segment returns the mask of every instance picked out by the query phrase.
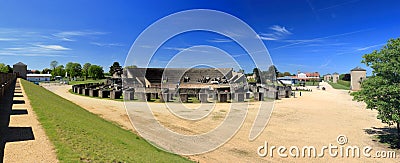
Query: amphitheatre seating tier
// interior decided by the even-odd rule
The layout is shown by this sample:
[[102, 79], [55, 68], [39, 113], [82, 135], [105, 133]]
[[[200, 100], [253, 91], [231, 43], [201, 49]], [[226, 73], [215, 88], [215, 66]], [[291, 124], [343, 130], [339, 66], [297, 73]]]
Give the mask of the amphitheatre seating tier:
[[[219, 78], [222, 80], [223, 76], [226, 79], [230, 79], [233, 77], [232, 72], [233, 72], [232, 68], [193, 68], [189, 69], [183, 68], [166, 68], [168, 69], [160, 68], [131, 68], [126, 70], [127, 72], [127, 79], [132, 78], [137, 79], [128, 82], [136, 82], [142, 84], [142, 86], [146, 86], [146, 80], [153, 84], [157, 84], [161, 83], [165, 84], [169, 86], [175, 86], [179, 83], [183, 83], [184, 77], [188, 77], [191, 79], [186, 83], [198, 84], [200, 80], [205, 79], [207, 76], [210, 80], [206, 83], [202, 84], [210, 84], [212, 79]], [[129, 85], [129, 83], [125, 83]]]

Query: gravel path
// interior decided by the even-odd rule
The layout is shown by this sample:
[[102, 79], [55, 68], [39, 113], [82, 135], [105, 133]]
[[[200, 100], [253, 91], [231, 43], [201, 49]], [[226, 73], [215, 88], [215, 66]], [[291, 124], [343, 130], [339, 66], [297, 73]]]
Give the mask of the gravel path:
[[4, 162], [19, 162], [17, 163], [26, 162], [32, 163], [35, 162], [44, 162], [49, 163], [58, 162], [55, 151], [54, 147], [46, 135], [43, 129], [30, 105], [30, 103], [18, 78], [16, 85], [14, 96], [14, 103], [12, 107], [12, 113], [10, 117], [8, 141], [5, 146]]

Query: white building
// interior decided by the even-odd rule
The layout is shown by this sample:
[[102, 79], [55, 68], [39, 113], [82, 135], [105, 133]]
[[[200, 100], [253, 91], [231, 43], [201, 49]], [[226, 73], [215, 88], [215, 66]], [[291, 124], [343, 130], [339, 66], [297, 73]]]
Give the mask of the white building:
[[33, 82], [48, 81], [50, 81], [50, 79], [52, 75], [50, 74], [27, 74], [27, 80]]

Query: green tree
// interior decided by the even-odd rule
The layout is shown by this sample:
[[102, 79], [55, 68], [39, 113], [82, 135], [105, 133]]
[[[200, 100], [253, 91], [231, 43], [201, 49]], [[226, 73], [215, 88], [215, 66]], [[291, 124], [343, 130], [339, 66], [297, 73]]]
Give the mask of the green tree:
[[120, 62], [114, 62], [112, 66], [111, 66], [109, 71], [110, 75], [113, 75], [114, 73], [115, 72], [123, 70], [122, 69], [122, 68], [119, 63]]
[[69, 76], [71, 78], [79, 76], [81, 76], [82, 67], [81, 66], [79, 63], [68, 62], [66, 65], [65, 69]]
[[104, 71], [102, 67], [97, 65], [91, 65], [88, 70], [89, 76], [90, 76], [94, 79], [99, 79], [104, 77]]
[[127, 66], [124, 68], [139, 68], [135, 65], [129, 65], [131, 66]]
[[9, 71], [8, 67], [3, 63], [0, 63], [0, 72], [4, 73], [8, 73]]
[[33, 73], [36, 74], [40, 74], [42, 72], [39, 70], [34, 70]]
[[267, 75], [266, 77], [272, 81], [276, 81], [276, 79], [279, 75], [280, 74], [276, 67], [277, 66], [272, 65], [268, 68]]
[[260, 72], [258, 68], [254, 68], [253, 71], [254, 76], [255, 74], [255, 79], [256, 83], [261, 83], [261, 81]]
[[44, 74], [51, 74], [52, 70], [48, 68], [44, 68], [41, 73]]
[[52, 76], [64, 76], [66, 71], [65, 70], [63, 65], [58, 65], [60, 66], [55, 67], [53, 71], [51, 72]]
[[318, 80], [317, 78], [312, 78], [311, 77], [310, 82], [312, 82], [313, 87]]
[[357, 92], [353, 92], [354, 100], [366, 102], [366, 108], [371, 109], [375, 109], [379, 112], [377, 118], [381, 120], [384, 123], [391, 125], [396, 124], [397, 128], [397, 135], [399, 139], [400, 137], [400, 94], [400, 38], [389, 40], [387, 44], [383, 48], [376, 52], [376, 50], [369, 54], [364, 54], [362, 62], [373, 69], [372, 76], [362, 82], [361, 86], [361, 90]]
[[8, 73], [13, 73], [13, 68], [9, 65], [7, 65], [8, 71]]
[[58, 66], [58, 62], [54, 60], [55, 61], [51, 61], [50, 66], [52, 69], [52, 70], [56, 70], [54, 69]]
[[289, 72], [285, 72], [284, 71], [283, 76], [291, 76], [291, 73]]
[[86, 81], [86, 79], [89, 75], [88, 71], [90, 66], [92, 65], [89, 63], [85, 63], [83, 66], [82, 70], [82, 74], [85, 78]]

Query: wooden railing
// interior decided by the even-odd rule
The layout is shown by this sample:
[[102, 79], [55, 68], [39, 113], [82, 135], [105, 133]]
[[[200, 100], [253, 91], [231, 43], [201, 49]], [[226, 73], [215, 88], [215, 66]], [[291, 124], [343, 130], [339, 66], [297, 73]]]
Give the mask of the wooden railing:
[[15, 83], [16, 78], [16, 74], [12, 73], [0, 73], [0, 97], [2, 97], [6, 91], [6, 90], [10, 88], [11, 84]]

